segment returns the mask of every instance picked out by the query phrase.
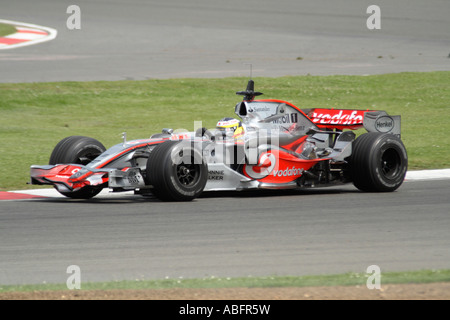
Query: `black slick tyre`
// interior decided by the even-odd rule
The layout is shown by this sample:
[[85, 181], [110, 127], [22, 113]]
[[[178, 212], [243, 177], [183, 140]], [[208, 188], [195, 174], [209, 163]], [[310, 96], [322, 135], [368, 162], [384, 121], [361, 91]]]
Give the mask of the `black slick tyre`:
[[407, 151], [400, 138], [392, 134], [374, 132], [371, 132], [360, 135], [353, 143], [352, 148], [352, 154], [349, 160], [351, 177], [354, 185], [360, 190], [370, 192], [392, 192], [399, 188], [403, 182], [406, 174], [408, 163]]
[[[83, 136], [69, 136], [60, 141], [55, 147], [50, 157], [49, 163], [50, 165], [63, 164], [75, 164], [86, 165], [106, 150], [102, 143], [95, 139]], [[93, 197], [99, 193], [102, 189], [102, 187], [86, 187], [80, 190], [68, 192], [62, 192], [57, 189], [63, 195], [71, 198], [82, 199], [88, 199]]]
[[200, 151], [189, 142], [181, 141], [168, 141], [157, 146], [150, 154], [147, 163], [146, 171], [147, 183], [153, 186], [152, 193], [159, 199], [163, 201], [190, 201], [196, 198], [202, 193], [208, 178], [208, 169]]

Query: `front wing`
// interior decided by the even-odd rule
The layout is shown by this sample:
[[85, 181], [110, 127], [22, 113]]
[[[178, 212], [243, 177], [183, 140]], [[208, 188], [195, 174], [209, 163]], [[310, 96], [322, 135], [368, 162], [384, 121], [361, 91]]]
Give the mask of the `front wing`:
[[108, 181], [108, 175], [111, 170], [99, 169], [89, 170], [84, 167], [77, 164], [58, 164], [56, 165], [47, 165], [41, 166], [35, 165], [31, 166], [30, 170], [31, 184], [36, 185], [54, 185], [60, 192], [77, 191], [87, 186], [98, 186], [106, 184]]

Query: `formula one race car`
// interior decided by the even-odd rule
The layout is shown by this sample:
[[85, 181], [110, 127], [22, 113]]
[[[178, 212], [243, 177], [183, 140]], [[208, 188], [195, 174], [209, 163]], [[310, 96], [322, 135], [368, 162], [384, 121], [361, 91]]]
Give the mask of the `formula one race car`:
[[[177, 134], [171, 129], [165, 129], [147, 139], [127, 141], [125, 133], [123, 141], [107, 150], [100, 142], [92, 138], [81, 136], [70, 136], [59, 142], [50, 156], [49, 165], [31, 165], [31, 184], [51, 184], [62, 194], [71, 198], [92, 198], [107, 186], [112, 192], [131, 191], [140, 194], [153, 194], [163, 201], [189, 201], [208, 191], [260, 189], [290, 189], [352, 183], [360, 190], [370, 192], [388, 192], [396, 190], [403, 183], [407, 168], [407, 152], [400, 138], [400, 116], [390, 116], [385, 111], [314, 108], [303, 110], [288, 102], [279, 100], [254, 100], [263, 93], [254, 91], [254, 81], [249, 80], [246, 90], [236, 93], [245, 97], [236, 105], [235, 112], [239, 119], [222, 118], [214, 129], [199, 128], [193, 132]], [[364, 128], [368, 131], [357, 137], [353, 130]]]

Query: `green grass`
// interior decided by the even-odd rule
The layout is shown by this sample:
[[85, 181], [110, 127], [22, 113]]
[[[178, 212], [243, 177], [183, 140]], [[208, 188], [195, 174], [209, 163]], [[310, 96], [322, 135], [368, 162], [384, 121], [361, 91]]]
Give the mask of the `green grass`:
[[11, 34], [15, 33], [16, 31], [15, 27], [14, 27], [11, 25], [6, 24], [2, 23], [0, 23], [0, 37], [2, 37]]
[[[204, 127], [212, 128], [221, 117], [234, 116], [234, 105], [242, 99], [234, 93], [246, 88], [247, 78], [226, 78], [222, 79], [181, 79], [136, 81], [0, 84], [0, 190], [8, 190], [30, 188], [26, 183], [29, 179], [29, 167], [33, 164], [47, 164], [53, 148], [62, 138], [72, 135], [85, 135], [98, 139], [107, 147], [121, 142], [121, 133], [126, 131], [129, 140], [148, 137], [164, 128], [194, 130], [194, 121], [202, 121]], [[393, 115], [400, 114], [402, 118], [402, 138], [409, 153], [409, 169], [450, 168], [450, 142], [448, 138], [450, 107], [450, 72], [432, 72], [428, 73], [406, 73], [366, 76], [305, 76], [270, 78], [255, 78], [255, 89], [264, 93], [263, 98], [281, 99], [291, 102], [301, 108], [328, 107], [384, 110]]]
[[[238, 287], [257, 288], [286, 287], [336, 286], [352, 286], [356, 285], [365, 286], [371, 274], [361, 273], [346, 273], [343, 274], [300, 276], [278, 276], [256, 277], [229, 278], [211, 277], [200, 279], [187, 279], [179, 278], [173, 279], [151, 280], [117, 281], [96, 283], [90, 282], [84, 283], [81, 277], [81, 290], [88, 290], [138, 289], [194, 288], [234, 288]], [[424, 283], [442, 282], [446, 282], [450, 281], [450, 269], [442, 270], [425, 270], [402, 272], [381, 272], [380, 285], [387, 284]], [[36, 291], [67, 290], [66, 284], [38, 284], [34, 285], [6, 285], [0, 286], [0, 292], [27, 291]]]

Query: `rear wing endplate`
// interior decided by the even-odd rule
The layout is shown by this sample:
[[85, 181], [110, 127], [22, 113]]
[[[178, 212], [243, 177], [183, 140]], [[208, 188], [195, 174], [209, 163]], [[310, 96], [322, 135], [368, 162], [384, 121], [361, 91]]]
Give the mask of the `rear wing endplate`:
[[364, 114], [363, 125], [365, 129], [369, 132], [392, 133], [400, 138], [401, 134], [401, 116], [399, 115], [393, 116], [389, 115], [384, 111], [374, 111], [370, 112], [367, 112]]

